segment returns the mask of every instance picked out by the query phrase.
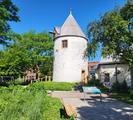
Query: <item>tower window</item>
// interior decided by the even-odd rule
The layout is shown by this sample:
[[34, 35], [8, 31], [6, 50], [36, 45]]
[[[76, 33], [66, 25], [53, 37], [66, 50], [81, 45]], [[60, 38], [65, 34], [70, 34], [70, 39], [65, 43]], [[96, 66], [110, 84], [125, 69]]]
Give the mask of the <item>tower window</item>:
[[68, 41], [66, 40], [62, 40], [62, 48], [67, 48], [68, 46]]

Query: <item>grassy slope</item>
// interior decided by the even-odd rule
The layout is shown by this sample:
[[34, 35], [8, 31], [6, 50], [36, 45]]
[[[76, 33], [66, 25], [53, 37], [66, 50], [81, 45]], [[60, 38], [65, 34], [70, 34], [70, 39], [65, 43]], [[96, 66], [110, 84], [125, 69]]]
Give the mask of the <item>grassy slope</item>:
[[35, 87], [39, 88], [44, 87], [45, 90], [50, 90], [63, 91], [71, 91], [73, 86], [73, 84], [72, 83], [58, 82], [39, 82], [29, 85], [33, 87], [35, 88]]
[[72, 90], [73, 84], [72, 83], [58, 82], [43, 82], [44, 86], [46, 90], [55, 90], [59, 91], [57, 90], [62, 91], [71, 91]]

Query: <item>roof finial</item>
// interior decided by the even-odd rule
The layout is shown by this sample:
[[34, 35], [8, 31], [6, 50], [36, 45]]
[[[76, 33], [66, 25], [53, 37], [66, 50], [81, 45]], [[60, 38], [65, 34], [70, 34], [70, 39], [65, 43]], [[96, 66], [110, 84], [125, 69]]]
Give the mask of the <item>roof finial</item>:
[[70, 15], [72, 15], [72, 8], [70, 8]]

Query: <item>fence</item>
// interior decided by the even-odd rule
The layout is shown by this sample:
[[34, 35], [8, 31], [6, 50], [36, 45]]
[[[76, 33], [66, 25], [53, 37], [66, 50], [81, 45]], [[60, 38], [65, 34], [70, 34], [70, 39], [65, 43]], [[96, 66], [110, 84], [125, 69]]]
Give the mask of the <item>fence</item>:
[[40, 78], [40, 81], [52, 81], [52, 76], [46, 76], [42, 78]]

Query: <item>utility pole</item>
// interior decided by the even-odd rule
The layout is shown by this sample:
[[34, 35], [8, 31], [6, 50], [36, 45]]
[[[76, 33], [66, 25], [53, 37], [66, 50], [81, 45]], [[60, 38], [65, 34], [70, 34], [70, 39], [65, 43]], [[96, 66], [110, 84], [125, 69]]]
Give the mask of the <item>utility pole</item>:
[[116, 80], [117, 82], [118, 78], [117, 74], [118, 72], [117, 73], [118, 69], [118, 65], [117, 62], [119, 59], [117, 55], [115, 55], [115, 70]]
[[115, 60], [115, 69], [116, 81], [118, 80], [117, 73], [117, 66], [118, 68], [117, 63]]

